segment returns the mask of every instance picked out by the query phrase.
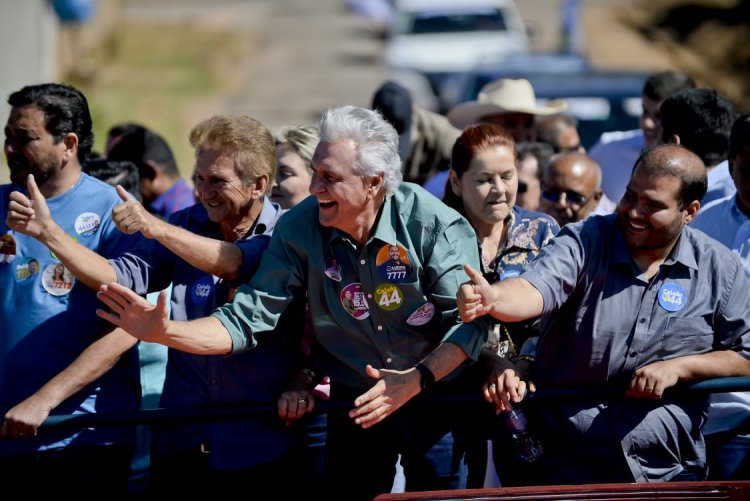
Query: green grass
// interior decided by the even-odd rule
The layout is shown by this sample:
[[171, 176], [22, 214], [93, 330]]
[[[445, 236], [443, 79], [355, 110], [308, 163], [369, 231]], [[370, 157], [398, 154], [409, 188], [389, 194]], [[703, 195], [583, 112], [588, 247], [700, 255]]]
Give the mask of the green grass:
[[165, 24], [149, 24], [126, 22], [103, 44], [88, 53], [75, 73], [64, 80], [81, 89], [88, 98], [94, 123], [95, 151], [103, 152], [107, 130], [113, 125], [124, 122], [135, 122], [143, 124], [161, 134], [172, 147], [183, 177], [190, 178], [193, 166], [193, 156], [187, 139], [190, 128], [202, 119], [219, 112], [214, 103], [237, 84], [232, 69], [242, 58], [242, 49], [250, 43], [238, 32], [206, 28], [185, 23]]

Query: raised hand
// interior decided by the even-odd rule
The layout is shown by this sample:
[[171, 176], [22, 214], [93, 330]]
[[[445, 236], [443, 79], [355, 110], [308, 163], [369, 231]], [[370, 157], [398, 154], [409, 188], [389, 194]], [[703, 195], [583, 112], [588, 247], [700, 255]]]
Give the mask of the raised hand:
[[32, 174], [28, 174], [27, 181], [28, 196], [18, 191], [12, 192], [9, 197], [10, 201], [6, 218], [6, 223], [9, 228], [37, 239], [39, 239], [49, 232], [50, 225], [54, 225], [50, 212], [45, 199], [38, 187]]
[[116, 189], [123, 203], [116, 206], [112, 211], [112, 219], [120, 231], [127, 234], [132, 234], [140, 232], [147, 238], [157, 238], [160, 230], [163, 230], [165, 226], [164, 222], [150, 213], [121, 186], [117, 184]]
[[495, 297], [492, 287], [482, 274], [467, 264], [464, 268], [470, 280], [461, 285], [457, 293], [457, 303], [460, 317], [463, 322], [470, 322], [479, 317], [489, 312], [494, 301]]

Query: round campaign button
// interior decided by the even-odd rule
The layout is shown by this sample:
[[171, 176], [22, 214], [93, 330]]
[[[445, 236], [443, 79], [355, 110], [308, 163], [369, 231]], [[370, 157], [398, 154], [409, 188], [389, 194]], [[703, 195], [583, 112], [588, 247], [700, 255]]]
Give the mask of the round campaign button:
[[433, 317], [435, 313], [435, 307], [431, 302], [426, 302], [414, 311], [406, 320], [407, 324], [414, 326], [420, 326], [428, 323]]
[[84, 212], [77, 216], [74, 225], [76, 233], [82, 236], [89, 236], [94, 234], [97, 230], [101, 223], [101, 220], [98, 214], [91, 212]]
[[198, 304], [202, 304], [206, 302], [210, 295], [213, 287], [213, 280], [209, 277], [202, 277], [195, 282], [191, 289], [191, 293], [194, 303]]
[[687, 299], [687, 294], [682, 286], [673, 282], [668, 282], [661, 286], [658, 292], [658, 301], [661, 307], [668, 311], [673, 312], [679, 311], [686, 305]]
[[358, 320], [363, 320], [369, 317], [369, 309], [361, 283], [351, 283], [344, 287], [340, 294], [341, 303], [345, 310], [353, 317]]

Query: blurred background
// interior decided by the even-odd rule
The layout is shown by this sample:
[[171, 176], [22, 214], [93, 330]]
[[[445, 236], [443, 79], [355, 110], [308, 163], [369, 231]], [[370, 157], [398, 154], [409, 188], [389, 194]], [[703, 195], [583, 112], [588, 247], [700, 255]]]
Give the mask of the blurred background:
[[[540, 99], [569, 98], [580, 119], [592, 121], [591, 135], [581, 139], [590, 144], [602, 130], [636, 128], [641, 84], [648, 73], [674, 67], [691, 75], [703, 86], [712, 86], [735, 102], [742, 111], [750, 111], [750, 0], [731, 0], [373, 0], [0, 0], [0, 114], [4, 123], [8, 115], [7, 96], [24, 85], [54, 80], [78, 86], [89, 99], [95, 126], [95, 151], [103, 151], [107, 129], [121, 122], [139, 122], [162, 134], [175, 152], [182, 175], [189, 179], [193, 161], [186, 134], [198, 121], [218, 113], [248, 114], [260, 120], [274, 133], [283, 125], [314, 123], [323, 109], [344, 103], [370, 107], [373, 93], [386, 78], [396, 79], [411, 90], [418, 105], [443, 113], [459, 102], [473, 99], [483, 83], [503, 75], [530, 78]], [[0, 161], [0, 182], [8, 182], [4, 156]]]

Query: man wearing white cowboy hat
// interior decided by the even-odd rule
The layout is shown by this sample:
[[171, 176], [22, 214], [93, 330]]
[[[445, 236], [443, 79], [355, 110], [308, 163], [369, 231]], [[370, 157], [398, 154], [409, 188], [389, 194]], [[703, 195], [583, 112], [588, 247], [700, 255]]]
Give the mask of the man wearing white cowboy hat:
[[535, 140], [534, 121], [535, 115], [551, 115], [565, 111], [567, 104], [561, 100], [550, 101], [546, 106], [538, 106], [533, 88], [528, 80], [522, 79], [498, 79], [483, 86], [478, 95], [477, 100], [460, 104], [451, 109], [447, 115], [449, 120], [455, 127], [462, 129], [471, 124], [478, 122], [484, 122], [498, 125], [508, 130], [517, 142]]

